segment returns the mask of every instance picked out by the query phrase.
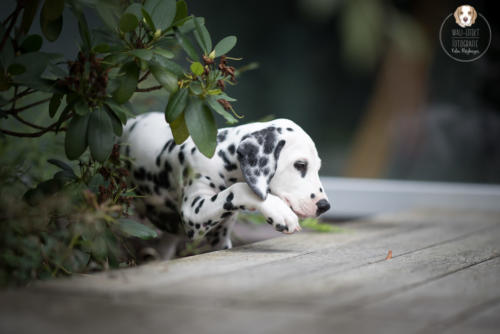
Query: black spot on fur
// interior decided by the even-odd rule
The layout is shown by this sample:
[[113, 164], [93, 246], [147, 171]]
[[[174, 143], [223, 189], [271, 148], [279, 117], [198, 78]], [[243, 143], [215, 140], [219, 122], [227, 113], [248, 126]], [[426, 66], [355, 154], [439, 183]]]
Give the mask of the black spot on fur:
[[224, 181], [225, 177], [222, 173], [219, 173], [219, 175]]
[[254, 175], [257, 176], [257, 177], [261, 175], [260, 170], [259, 169], [255, 169], [254, 171]]
[[167, 141], [158, 155], [156, 159], [156, 165], [159, 167], [161, 163], [161, 157], [162, 155], [165, 151], [172, 140], [172, 139], [168, 141]]
[[206, 176], [204, 177], [208, 180], [211, 180], [210, 176]]
[[227, 136], [228, 131], [227, 130], [223, 130], [219, 132], [217, 136], [217, 142], [220, 143], [224, 141], [225, 141], [225, 140]]
[[267, 223], [272, 225], [273, 223], [273, 219], [270, 217], [269, 216], [266, 220]]
[[196, 225], [195, 223], [195, 228], [197, 229], [201, 229], [199, 228], [201, 227], [199, 223], [197, 223]]
[[276, 230], [280, 232], [282, 232], [286, 230], [287, 231], [288, 231], [288, 227], [284, 225], [280, 224], [277, 224], [275, 227]]
[[276, 146], [275, 150], [274, 151], [274, 156], [276, 160], [277, 162], [282, 149], [284, 146], [286, 142], [285, 140], [280, 140]]
[[266, 177], [270, 172], [270, 169], [266, 167], [266, 168], [263, 169], [263, 173]]
[[138, 123], [138, 121], [136, 121], [130, 128], [128, 132], [130, 133], [128, 134], [132, 133], [133, 129], [134, 130]]
[[233, 178], [229, 178], [229, 182], [236, 183], [237, 182], [237, 178], [231, 177]]
[[205, 200], [206, 199], [202, 199], [199, 203], [196, 209], [195, 208], [195, 213], [198, 214], [199, 212], [199, 211], [203, 205]]
[[210, 187], [215, 188], [216, 187], [214, 183], [211, 182], [210, 185]]
[[259, 160], [258, 165], [259, 163], [259, 167], [261, 167], [261, 168], [267, 165], [268, 161], [269, 161], [267, 157], [261, 157]]
[[321, 188], [318, 189], [320, 190], [318, 191], [323, 192], [323, 189]]
[[171, 138], [170, 143], [168, 148], [168, 152], [170, 153], [176, 145], [174, 140], [172, 139]]
[[186, 143], [184, 143], [180, 146], [180, 150], [182, 151], [185, 147]]
[[277, 130], [280, 135], [282, 132], [282, 128], [280, 127], [278, 127]]
[[191, 154], [194, 154], [196, 150], [196, 147], [193, 147], [191, 150]]
[[196, 202], [202, 197], [198, 196], [194, 198], [191, 204], [191, 207], [195, 207], [193, 206], [197, 203]]
[[184, 155], [183, 151], [180, 151], [178, 155], [178, 158], [181, 165], [184, 163]]
[[313, 199], [315, 198], [315, 194], [313, 193], [311, 193], [310, 198]]
[[253, 184], [254, 184], [258, 181], [257, 180], [254, 176], [250, 176], [248, 179], [249, 182]]
[[234, 155], [236, 150], [235, 145], [233, 144], [231, 144], [228, 148], [229, 153], [232, 155]]
[[220, 188], [219, 189], [222, 191], [226, 189], [226, 187], [222, 185], [218, 187]]
[[286, 130], [291, 132], [295, 131], [291, 128], [287, 127]]
[[211, 201], [214, 202], [217, 198], [218, 194], [215, 194], [215, 195], [211, 197]]
[[222, 219], [226, 218], [232, 215], [233, 213], [229, 211], [228, 212], [224, 212], [221, 216]]
[[194, 231], [193, 230], [189, 230], [191, 231], [188, 231], [187, 236], [191, 239], [192, 239], [194, 235]]
[[219, 150], [218, 152], [218, 156], [222, 159], [224, 163], [224, 167], [227, 171], [231, 171], [237, 169], [237, 165], [233, 163], [227, 158], [226, 154], [223, 150]]

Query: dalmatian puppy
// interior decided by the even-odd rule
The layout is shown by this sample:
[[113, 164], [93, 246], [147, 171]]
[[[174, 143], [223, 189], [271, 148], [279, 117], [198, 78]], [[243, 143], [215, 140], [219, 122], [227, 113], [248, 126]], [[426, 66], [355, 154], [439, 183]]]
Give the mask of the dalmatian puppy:
[[460, 6], [455, 10], [454, 15], [456, 22], [461, 28], [469, 27], [475, 23], [477, 17], [477, 13], [473, 6], [467, 5], [463, 5], [461, 6]]
[[153, 112], [142, 115], [127, 122], [122, 139], [124, 154], [129, 157], [131, 174], [138, 193], [144, 195], [141, 211], [157, 226], [170, 233], [184, 233], [192, 240], [205, 238], [213, 248], [222, 249], [231, 248], [230, 231], [239, 210], [259, 210], [266, 218], [267, 222], [280, 232], [293, 233], [300, 230], [298, 218], [317, 216], [328, 210], [330, 205], [321, 184], [318, 174], [321, 162], [313, 141], [302, 129], [290, 120], [280, 119], [268, 122], [254, 123], [218, 130], [216, 153], [209, 159], [199, 152], [191, 138], [177, 146], [162, 113]]

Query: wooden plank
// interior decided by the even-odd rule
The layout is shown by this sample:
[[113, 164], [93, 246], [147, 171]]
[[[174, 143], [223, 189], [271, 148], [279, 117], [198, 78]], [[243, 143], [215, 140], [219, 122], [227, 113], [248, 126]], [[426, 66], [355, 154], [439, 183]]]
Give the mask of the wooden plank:
[[[443, 331], [443, 333], [450, 334], [463, 334], [467, 333], [482, 334], [498, 334], [500, 327], [500, 299], [493, 299], [479, 306], [480, 311], [469, 316], [465, 316], [463, 320], [455, 325]], [[495, 289], [498, 290], [498, 281]]]
[[[418, 214], [392, 215], [349, 224], [345, 234], [300, 234], [266, 241], [227, 251], [216, 252], [165, 263], [157, 263], [143, 267], [69, 280], [54, 281], [38, 285], [34, 288], [0, 293], [0, 333], [40, 332], [63, 333], [86, 333], [95, 331], [111, 333], [161, 331], [172, 333], [231, 333], [245, 331], [256, 333], [330, 333], [334, 331], [353, 333], [382, 330], [386, 333], [416, 332], [434, 326], [445, 329], [454, 324], [454, 317], [482, 303], [499, 275], [498, 269], [500, 225], [496, 214], [469, 212], [426, 211]], [[439, 310], [439, 304], [434, 305], [431, 292], [435, 291], [436, 297], [457, 294], [473, 279], [478, 279], [477, 288], [468, 290], [472, 303], [459, 305], [435, 316], [431, 306]], [[393, 250], [393, 259], [384, 261], [388, 248]], [[427, 314], [425, 304], [431, 305]], [[428, 300], [419, 298], [429, 295]]]

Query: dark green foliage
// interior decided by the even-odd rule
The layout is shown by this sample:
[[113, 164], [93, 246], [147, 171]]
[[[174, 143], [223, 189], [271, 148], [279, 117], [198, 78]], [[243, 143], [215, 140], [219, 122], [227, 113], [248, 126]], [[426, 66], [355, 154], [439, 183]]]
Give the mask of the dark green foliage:
[[[59, 0], [18, 0], [14, 12], [6, 14], [0, 26], [0, 152], [4, 145], [19, 145], [25, 139], [5, 140], [4, 136], [37, 138], [51, 136], [48, 147], [56, 152], [57, 159], [48, 159], [34, 148], [27, 158], [7, 164], [0, 153], [0, 166], [8, 166], [15, 171], [8, 178], [18, 181], [4, 184], [0, 178], [0, 194], [10, 194], [0, 197], [0, 284], [30, 280], [134, 263], [133, 256], [123, 250], [128, 237], [155, 238], [155, 231], [129, 218], [129, 203], [134, 194], [127, 186], [125, 169], [116, 144], [128, 119], [135, 116], [131, 111], [131, 100], [140, 93], [161, 90], [169, 97], [165, 113], [176, 143], [181, 143], [191, 135], [200, 152], [210, 158], [215, 152], [217, 132], [214, 114], [219, 114], [229, 123], [237, 122], [238, 117], [229, 102], [236, 101], [224, 93], [227, 84], [235, 84], [235, 67], [229, 66], [228, 61], [237, 59], [224, 56], [236, 45], [236, 37], [228, 36], [214, 45], [203, 18], [190, 15], [185, 0], [107, 1]], [[48, 47], [63, 34], [67, 15], [72, 15], [78, 24], [80, 50], [73, 59], [64, 59], [60, 54], [39, 51], [42, 46]], [[83, 9], [96, 11], [105, 27], [90, 30]], [[30, 34], [33, 21], [38, 12], [42, 35]], [[20, 166], [38, 161], [37, 166], [17, 172]], [[186, 69], [180, 63], [187, 56], [192, 62]]]

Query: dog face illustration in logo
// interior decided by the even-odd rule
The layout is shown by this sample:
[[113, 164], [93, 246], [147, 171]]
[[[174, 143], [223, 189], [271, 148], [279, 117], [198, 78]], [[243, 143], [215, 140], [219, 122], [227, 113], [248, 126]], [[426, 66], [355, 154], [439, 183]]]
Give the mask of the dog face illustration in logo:
[[456, 22], [461, 28], [469, 27], [475, 23], [477, 17], [477, 13], [476, 11], [472, 6], [468, 5], [463, 5], [461, 6], [460, 6], [455, 10], [454, 15]]

